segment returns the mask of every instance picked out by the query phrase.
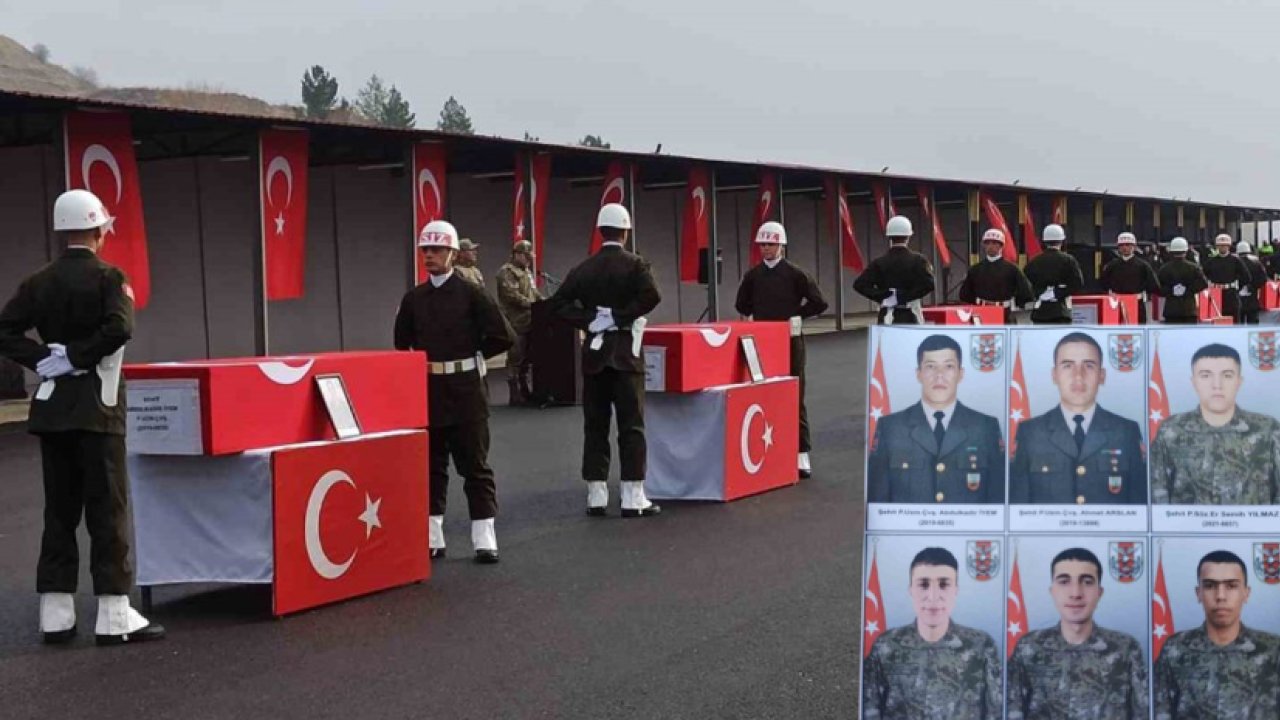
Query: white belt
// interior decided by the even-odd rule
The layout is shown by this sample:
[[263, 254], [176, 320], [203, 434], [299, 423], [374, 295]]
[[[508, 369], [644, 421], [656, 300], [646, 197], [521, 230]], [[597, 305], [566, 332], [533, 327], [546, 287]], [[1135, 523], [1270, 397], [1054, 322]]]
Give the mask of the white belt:
[[629, 326], [621, 328], [615, 326], [601, 332], [592, 334], [588, 347], [592, 351], [599, 351], [603, 344], [604, 334], [614, 332], [629, 331], [632, 335], [632, 352], [635, 357], [640, 357], [643, 343], [643, 337], [647, 321], [646, 317], [641, 316], [635, 319]]
[[894, 322], [894, 311], [899, 307], [910, 310], [915, 317], [917, 324], [924, 324], [921, 301], [917, 299], [909, 302], [904, 305], [896, 306], [888, 309], [884, 319], [884, 325], [892, 325]]
[[1238, 281], [1234, 281], [1230, 283], [1210, 283], [1210, 287], [1225, 289], [1235, 289], [1239, 287]]
[[991, 301], [979, 298], [975, 300], [975, 304], [982, 306], [992, 306], [1006, 308], [1010, 308], [1012, 305], [1012, 301]]
[[438, 362], [429, 362], [429, 374], [436, 375], [448, 375], [475, 371], [478, 367], [477, 358], [468, 358], [468, 359]]

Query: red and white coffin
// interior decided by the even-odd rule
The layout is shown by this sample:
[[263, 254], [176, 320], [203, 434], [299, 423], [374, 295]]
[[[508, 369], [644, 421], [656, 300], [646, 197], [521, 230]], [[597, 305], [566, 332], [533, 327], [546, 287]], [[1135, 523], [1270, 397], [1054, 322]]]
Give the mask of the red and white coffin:
[[1262, 292], [1262, 308], [1265, 310], [1280, 310], [1280, 281], [1270, 280], [1265, 283]]
[[1004, 325], [1004, 308], [993, 306], [965, 305], [923, 307], [924, 322], [928, 324], [945, 325]]
[[1233, 324], [1218, 322], [1224, 318], [1222, 312], [1223, 304], [1223, 293], [1221, 288], [1212, 287], [1200, 292], [1199, 304], [1199, 320], [1206, 323], [1217, 324]]
[[646, 391], [653, 392], [688, 393], [711, 387], [747, 381], [751, 378], [740, 344], [741, 337], [752, 336], [766, 377], [786, 376], [790, 371], [790, 343], [789, 322], [747, 322], [743, 321], [700, 324], [666, 324], [647, 327], [643, 337], [643, 347], [646, 366]]
[[710, 388], [697, 393], [649, 395], [646, 401], [647, 466], [646, 495], [659, 499], [732, 501], [740, 498], [795, 484], [798, 480], [797, 459], [799, 443], [799, 385], [796, 377], [783, 377], [752, 384], [740, 384]]
[[1089, 315], [1096, 317], [1096, 321], [1089, 324], [1108, 325], [1117, 325], [1138, 324], [1139, 317], [1138, 308], [1140, 296], [1135, 294], [1099, 294], [1095, 295], [1076, 295], [1072, 297], [1073, 307], [1090, 310]]
[[341, 374], [362, 432], [369, 433], [428, 426], [426, 356], [420, 352], [371, 351], [304, 355], [206, 360], [126, 366], [128, 409], [128, 439], [130, 452], [146, 454], [221, 455], [257, 448], [335, 438], [328, 415], [313, 381], [317, 375]]

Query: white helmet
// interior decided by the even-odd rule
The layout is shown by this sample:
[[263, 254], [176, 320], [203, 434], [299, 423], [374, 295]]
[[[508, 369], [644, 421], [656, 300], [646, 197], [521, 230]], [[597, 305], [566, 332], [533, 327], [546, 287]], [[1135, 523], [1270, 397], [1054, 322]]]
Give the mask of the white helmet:
[[56, 200], [54, 206], [54, 231], [72, 231], [93, 229], [106, 225], [111, 217], [98, 197], [88, 190], [77, 189], [64, 192]]
[[1169, 252], [1187, 252], [1189, 249], [1188, 241], [1183, 237], [1178, 236], [1172, 239], [1169, 244]]
[[1060, 243], [1065, 241], [1066, 237], [1065, 232], [1062, 226], [1058, 224], [1050, 224], [1044, 228], [1043, 235], [1043, 239], [1045, 243]]
[[889, 238], [898, 238], [909, 237], [913, 235], [913, 228], [909, 219], [903, 216], [898, 215], [890, 218], [887, 223], [885, 229], [885, 235]]
[[417, 244], [419, 248], [428, 247], [441, 247], [458, 250], [460, 246], [457, 230], [451, 223], [443, 220], [437, 220], [429, 223], [424, 227], [419, 237]]
[[786, 230], [781, 223], [770, 221], [762, 224], [757, 231], [754, 242], [757, 244], [776, 244], [785, 246], [787, 242]]
[[1230, 245], [1232, 242], [1232, 237], [1229, 235], [1224, 233], [1216, 236], [1214, 243], [1216, 245], [1224, 245], [1222, 244]]
[[1239, 254], [1245, 254], [1252, 253], [1252, 248], [1250, 244], [1246, 241], [1242, 241], [1237, 244], [1236, 251]]
[[623, 205], [616, 203], [610, 203], [601, 207], [598, 214], [596, 227], [600, 228], [607, 227], [628, 230], [632, 229], [631, 217], [628, 211]]
[[1117, 238], [1117, 245], [1136, 245], [1137, 243], [1136, 236], [1130, 232], [1122, 232]]
[[998, 229], [992, 228], [985, 232], [982, 238], [982, 242], [995, 241], [1004, 244], [1005, 242], [1005, 237], [1003, 232]]

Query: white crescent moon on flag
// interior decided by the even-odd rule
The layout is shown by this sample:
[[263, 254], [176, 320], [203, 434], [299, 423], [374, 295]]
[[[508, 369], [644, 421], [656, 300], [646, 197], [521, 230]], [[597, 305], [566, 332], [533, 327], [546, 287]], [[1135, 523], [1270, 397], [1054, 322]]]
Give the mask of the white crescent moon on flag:
[[519, 209], [521, 206], [521, 200], [524, 190], [524, 182], [518, 182], [516, 189], [517, 191], [515, 195], [515, 204], [516, 212], [519, 213]]
[[290, 385], [295, 384], [304, 379], [310, 371], [315, 361], [314, 359], [310, 359], [301, 366], [296, 368], [280, 361], [270, 361], [259, 363], [258, 367], [263, 374], [274, 383], [282, 385]]
[[1167, 606], [1163, 598], [1158, 594], [1152, 594], [1152, 600], [1160, 605], [1161, 612], [1167, 612]]
[[700, 328], [699, 331], [705, 342], [713, 348], [718, 348], [723, 346], [728, 340], [732, 333], [731, 329], [727, 328], [718, 333], [713, 326], [708, 328]]
[[760, 204], [762, 213], [766, 218], [771, 207], [772, 197], [772, 191], [766, 190], [760, 195]]
[[[623, 177], [616, 177], [606, 185], [601, 196], [601, 206], [612, 202], [622, 203], [625, 196], [625, 186]], [[609, 199], [616, 189], [617, 195], [617, 200], [613, 201]]]
[[759, 462], [754, 462], [751, 457], [748, 446], [749, 434], [753, 419], [758, 415], [763, 416], [763, 408], [758, 404], [752, 404], [748, 409], [744, 417], [740, 434], [740, 453], [743, 466], [749, 474], [753, 475], [758, 473], [764, 462], [763, 456]]
[[283, 156], [276, 156], [269, 162], [264, 183], [266, 190], [267, 199], [269, 204], [274, 207], [274, 203], [271, 198], [270, 189], [273, 177], [277, 173], [282, 173], [285, 177], [287, 184], [287, 191], [285, 207], [290, 206], [293, 183], [293, 176], [290, 164]]
[[1016, 605], [1019, 612], [1022, 610], [1022, 604], [1020, 600], [1013, 591], [1008, 591], [1008, 599], [1012, 601]]
[[1010, 385], [1010, 389], [1016, 391], [1020, 399], [1024, 397], [1024, 391], [1020, 384], [1016, 381], [1011, 381]]
[[1161, 400], [1165, 399], [1164, 398], [1164, 394], [1162, 390], [1155, 381], [1151, 381], [1149, 384], [1149, 389], [1153, 391], [1159, 395]]
[[306, 550], [313, 569], [322, 577], [328, 580], [333, 580], [342, 576], [348, 570], [356, 555], [354, 550], [349, 558], [341, 563], [333, 563], [326, 554], [322, 544], [319, 531], [321, 510], [329, 490], [336, 484], [345, 483], [355, 489], [355, 483], [346, 473], [339, 470], [331, 470], [323, 475], [315, 485], [309, 497], [305, 516], [304, 531]]
[[426, 205], [422, 190], [424, 185], [429, 185], [433, 191], [435, 200], [434, 211], [438, 214], [442, 209], [442, 198], [438, 182], [430, 168], [423, 168], [418, 175], [418, 192], [419, 206], [425, 210], [429, 209]]
[[111, 171], [114, 177], [116, 185], [115, 192], [115, 204], [119, 203], [122, 196], [122, 176], [120, 168], [116, 159], [109, 149], [100, 144], [93, 144], [86, 148], [82, 157], [81, 168], [83, 181], [86, 189], [92, 192], [90, 185], [90, 171], [94, 163], [100, 162], [106, 165]]
[[868, 599], [875, 604], [877, 611], [880, 607], [880, 603], [878, 599], [875, 594], [869, 590], [865, 592], [865, 598]]
[[705, 189], [701, 186], [697, 186], [692, 192], [692, 198], [698, 202], [697, 218], [700, 219], [704, 216], [706, 200], [705, 195]]
[[876, 378], [872, 377], [870, 380], [870, 384], [872, 388], [883, 396], [884, 392], [884, 389], [880, 383]]

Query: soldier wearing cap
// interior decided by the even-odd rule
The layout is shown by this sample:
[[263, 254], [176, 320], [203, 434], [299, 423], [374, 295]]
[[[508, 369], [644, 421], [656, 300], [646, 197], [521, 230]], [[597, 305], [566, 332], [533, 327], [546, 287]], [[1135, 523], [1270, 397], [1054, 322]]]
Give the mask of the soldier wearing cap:
[[[97, 645], [114, 645], [160, 639], [165, 629], [147, 620], [130, 606], [129, 594], [134, 582], [130, 545], [124, 383], [121, 374], [123, 353], [134, 327], [133, 296], [123, 272], [99, 258], [111, 217], [99, 199], [87, 190], [71, 190], [59, 196], [54, 205], [53, 229], [65, 248], [57, 260], [25, 279], [0, 313], [0, 354], [37, 373], [43, 380], [31, 403], [28, 429], [40, 438], [44, 478], [44, 525], [35, 586], [40, 596], [40, 626], [45, 643], [67, 643], [74, 639], [77, 624], [74, 597], [80, 575], [76, 531], [83, 516], [91, 542], [90, 567], [98, 608], [95, 630]], [[26, 336], [34, 328], [42, 341]]]
[[1007, 685], [1008, 720], [1062, 719], [1067, 720], [1147, 720], [1149, 711], [1146, 665], [1140, 644], [1130, 635], [1098, 626], [1092, 618], [1102, 597], [1102, 566], [1096, 555], [1087, 549], [1077, 547], [1064, 550], [1052, 559], [1050, 594], [1061, 619], [1055, 626], [1029, 632], [1019, 639], [1009, 662]]
[[1209, 718], [1216, 720], [1269, 720], [1280, 717], [1280, 636], [1248, 627], [1241, 621], [1241, 613], [1251, 594], [1246, 566], [1239, 556], [1225, 549], [1207, 553], [1198, 563], [1195, 595], [1203, 610], [1205, 621], [1200, 627], [1176, 633], [1165, 642], [1154, 667], [1154, 715], [1157, 720], [1175, 720]]
[[915, 622], [889, 630], [876, 639], [865, 661], [862, 687], [864, 720], [887, 720], [895, 718], [934, 718], [950, 720], [995, 720], [1002, 717], [1001, 666], [995, 641], [986, 632], [958, 624], [951, 619], [958, 594], [958, 563], [952, 552], [940, 547], [928, 547], [919, 552], [911, 562], [909, 593], [915, 613]]
[[1189, 245], [1185, 238], [1175, 237], [1169, 244], [1169, 259], [1161, 267], [1157, 273], [1157, 279], [1163, 299], [1163, 323], [1168, 324], [1197, 324], [1199, 320], [1199, 293], [1208, 287], [1208, 282], [1202, 269], [1187, 259]]
[[1245, 410], [1235, 403], [1243, 382], [1239, 353], [1232, 347], [1215, 343], [1199, 348], [1192, 356], [1191, 380], [1200, 404], [1190, 412], [1175, 414], [1161, 423], [1151, 447], [1151, 478], [1152, 502], [1160, 504], [1217, 505], [1278, 505], [1280, 501], [1280, 422], [1271, 416]]
[[417, 242], [429, 279], [403, 296], [394, 324], [395, 349], [425, 352], [429, 363], [428, 392], [431, 433], [429, 466], [430, 480], [429, 544], [432, 558], [446, 555], [444, 524], [450, 459], [462, 477], [471, 521], [471, 534], [476, 563], [489, 564], [499, 562], [495, 523], [498, 508], [493, 470], [488, 466], [489, 432], [485, 361], [511, 348], [514, 334], [493, 299], [479, 286], [461, 279], [453, 263], [460, 244], [453, 224], [440, 220], [426, 224]]
[[1249, 271], [1249, 281], [1240, 287], [1238, 292], [1240, 303], [1240, 319], [1243, 324], [1260, 324], [1259, 314], [1262, 308], [1260, 296], [1265, 286], [1267, 278], [1266, 271], [1258, 256], [1253, 254], [1252, 248], [1248, 242], [1242, 241], [1236, 247], [1237, 255]]
[[1203, 258], [1201, 264], [1206, 277], [1212, 287], [1218, 287], [1222, 289], [1223, 306], [1220, 310], [1222, 315], [1239, 322], [1240, 301], [1239, 292], [1241, 288], [1247, 288], [1251, 280], [1248, 268], [1240, 258], [1232, 253], [1233, 240], [1230, 235], [1224, 234], [1216, 235], [1214, 252]]
[[743, 276], [736, 296], [735, 307], [739, 314], [756, 321], [789, 321], [791, 330], [790, 349], [790, 373], [799, 378], [800, 386], [798, 471], [801, 478], [808, 478], [811, 474], [811, 440], [805, 400], [805, 374], [806, 356], [803, 332], [803, 319], [818, 316], [827, 309], [828, 305], [813, 277], [785, 258], [786, 230], [780, 223], [770, 221], [762, 224], [757, 231], [754, 242], [761, 248], [762, 261]]
[[1065, 231], [1060, 225], [1050, 224], [1042, 231], [1045, 250], [1030, 261], [1025, 268], [1025, 274], [1032, 288], [1032, 295], [1036, 298], [1031, 315], [1032, 322], [1036, 324], [1072, 324], [1070, 297], [1083, 289], [1083, 276], [1079, 264], [1075, 258], [1062, 251], [1062, 245], [1065, 240]]
[[656, 516], [662, 509], [647, 499], [644, 488], [647, 449], [644, 425], [644, 364], [642, 356], [642, 338], [647, 316], [662, 300], [647, 261], [624, 248], [632, 225], [630, 214], [623, 205], [612, 202], [601, 207], [596, 221], [604, 243], [599, 251], [573, 268], [549, 301], [554, 312], [588, 335], [582, 349], [584, 437], [582, 475], [587, 484], [587, 514], [598, 517], [607, 514], [610, 459], [609, 433], [612, 417], [616, 414], [618, 447], [621, 470], [621, 515], [629, 519]]
[[1072, 332], [1063, 336], [1055, 346], [1052, 378], [1060, 396], [1060, 404], [1044, 414], [1021, 423], [1017, 431], [1017, 448], [1009, 472], [1009, 502], [1028, 504], [1093, 504], [1100, 503], [1147, 504], [1146, 464], [1143, 451], [1141, 431], [1137, 423], [1101, 408], [1097, 403], [1097, 394], [1106, 379], [1102, 348], [1093, 337], [1084, 332]]
[[532, 244], [527, 241], [518, 241], [512, 248], [510, 260], [501, 267], [497, 273], [498, 301], [503, 313], [516, 334], [516, 340], [507, 357], [509, 397], [510, 405], [521, 405], [529, 401], [530, 392], [529, 377], [531, 368], [528, 353], [528, 344], [531, 325], [531, 305], [542, 298], [533, 281], [533, 264], [534, 256]]
[[920, 301], [934, 290], [933, 268], [926, 258], [908, 247], [913, 231], [909, 218], [894, 215], [886, 224], [885, 233], [890, 245], [887, 253], [873, 260], [864, 272], [853, 283], [854, 290], [873, 301], [879, 303], [878, 324], [923, 324], [923, 318]]
[[1003, 257], [1003, 249], [1006, 239], [1003, 232], [997, 229], [988, 229], [982, 237], [983, 258], [970, 267], [959, 291], [959, 298], [963, 303], [1004, 307], [1005, 323], [1009, 324], [1013, 322], [1012, 310], [1015, 305], [1025, 306], [1034, 299], [1031, 286], [1026, 276], [1018, 266]]
[[478, 260], [478, 253], [480, 245], [467, 238], [461, 238], [459, 242], [459, 246], [454, 267], [455, 272], [463, 279], [481, 288], [485, 288], [485, 281], [482, 273], [477, 264]]
[[964, 376], [961, 346], [949, 336], [939, 334], [926, 337], [918, 347], [916, 379], [921, 384], [921, 401], [886, 416], [877, 422], [868, 464], [868, 501], [889, 503], [968, 503], [1003, 504], [1005, 500], [1005, 478], [1004, 455], [999, 424], [995, 418], [967, 407], [957, 400], [958, 387]]
[[1148, 302], [1151, 295], [1159, 292], [1159, 286], [1154, 268], [1146, 260], [1136, 254], [1137, 241], [1134, 233], [1124, 232], [1117, 237], [1117, 247], [1118, 257], [1107, 263], [1102, 270], [1100, 280], [1102, 286], [1108, 293], [1117, 294], [1139, 295], [1139, 316], [1137, 320], [1138, 324], [1145, 324], [1148, 319]]

